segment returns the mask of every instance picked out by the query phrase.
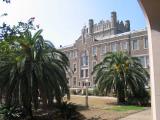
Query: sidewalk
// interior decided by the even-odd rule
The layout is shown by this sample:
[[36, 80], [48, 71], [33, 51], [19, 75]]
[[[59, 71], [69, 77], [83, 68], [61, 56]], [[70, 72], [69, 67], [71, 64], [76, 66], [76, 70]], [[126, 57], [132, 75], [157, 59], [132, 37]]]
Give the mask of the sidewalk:
[[119, 119], [122, 120], [151, 120], [151, 109], [150, 108], [141, 112], [136, 113], [128, 116], [125, 118]]

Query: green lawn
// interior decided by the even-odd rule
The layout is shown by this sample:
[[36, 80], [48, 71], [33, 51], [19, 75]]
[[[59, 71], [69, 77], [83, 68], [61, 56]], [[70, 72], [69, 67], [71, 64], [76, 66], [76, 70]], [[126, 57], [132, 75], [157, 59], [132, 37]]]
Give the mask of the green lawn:
[[132, 110], [144, 110], [145, 108], [144, 107], [136, 106], [120, 105], [122, 106], [115, 106], [108, 108], [107, 109], [107, 110], [111, 110], [116, 111], [124, 112]]

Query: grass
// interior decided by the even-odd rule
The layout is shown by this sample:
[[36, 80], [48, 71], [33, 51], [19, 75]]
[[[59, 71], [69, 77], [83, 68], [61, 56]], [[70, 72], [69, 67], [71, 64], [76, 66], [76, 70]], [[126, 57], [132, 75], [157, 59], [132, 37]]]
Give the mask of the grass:
[[122, 106], [114, 106], [110, 108], [107, 108], [107, 110], [110, 110], [122, 112], [126, 112], [132, 110], [136, 110], [137, 111], [146, 109], [144, 107], [136, 106], [124, 105], [120, 105]]

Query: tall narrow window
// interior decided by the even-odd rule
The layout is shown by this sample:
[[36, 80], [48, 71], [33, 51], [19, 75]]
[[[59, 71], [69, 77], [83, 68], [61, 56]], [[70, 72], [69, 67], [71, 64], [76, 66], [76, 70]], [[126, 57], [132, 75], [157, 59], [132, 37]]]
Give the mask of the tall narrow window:
[[134, 50], [138, 50], [138, 40], [133, 40], [132, 43], [132, 49]]
[[83, 78], [84, 76], [84, 70], [80, 70], [80, 77]]
[[73, 80], [73, 85], [76, 86], [76, 77], [74, 77]]
[[88, 69], [85, 69], [85, 77], [88, 77]]
[[112, 52], [116, 52], [117, 51], [116, 48], [116, 43], [111, 43], [111, 50]]
[[127, 50], [128, 48], [128, 42], [124, 42], [122, 43], [121, 44], [121, 49], [123, 50]]
[[101, 55], [105, 54], [106, 52], [106, 46], [102, 45], [101, 48]]
[[149, 56], [141, 56], [140, 58], [139, 56], [140, 62], [144, 68], [148, 68], [149, 66]]
[[88, 55], [86, 51], [82, 54], [81, 59], [81, 66], [85, 66], [88, 65]]
[[76, 64], [74, 64], [73, 67], [73, 71], [76, 72]]
[[145, 49], [148, 48], [148, 38], [146, 36], [144, 39], [144, 47]]
[[144, 67], [145, 67], [145, 58], [146, 57], [142, 56], [140, 57], [139, 57], [141, 65]]
[[93, 46], [95, 47], [92, 47], [92, 55], [96, 55], [97, 53], [97, 47]]

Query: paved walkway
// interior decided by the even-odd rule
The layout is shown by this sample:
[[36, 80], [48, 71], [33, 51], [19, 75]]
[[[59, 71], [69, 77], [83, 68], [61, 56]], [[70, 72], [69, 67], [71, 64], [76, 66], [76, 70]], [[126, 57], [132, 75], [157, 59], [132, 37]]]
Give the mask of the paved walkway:
[[121, 120], [151, 120], [151, 109], [150, 108], [141, 112], [136, 113], [128, 116], [128, 117], [120, 119]]

